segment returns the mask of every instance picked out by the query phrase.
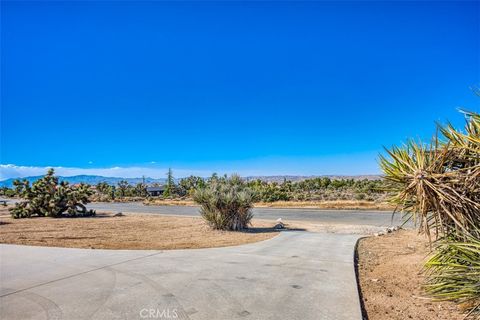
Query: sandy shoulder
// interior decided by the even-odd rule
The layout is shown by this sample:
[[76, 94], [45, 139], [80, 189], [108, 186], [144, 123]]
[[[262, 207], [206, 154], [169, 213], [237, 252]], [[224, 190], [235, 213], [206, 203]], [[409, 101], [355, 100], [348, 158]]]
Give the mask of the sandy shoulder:
[[464, 318], [454, 303], [446, 302], [434, 302], [426, 296], [422, 289], [423, 277], [421, 273], [422, 263], [429, 253], [429, 246], [424, 236], [418, 235], [416, 231], [410, 230], [401, 230], [384, 236], [364, 238], [359, 241], [358, 250], [358, 269], [360, 286], [366, 311], [370, 320], [397, 319], [395, 320], [412, 319], [434, 320], [441, 319], [459, 320]]

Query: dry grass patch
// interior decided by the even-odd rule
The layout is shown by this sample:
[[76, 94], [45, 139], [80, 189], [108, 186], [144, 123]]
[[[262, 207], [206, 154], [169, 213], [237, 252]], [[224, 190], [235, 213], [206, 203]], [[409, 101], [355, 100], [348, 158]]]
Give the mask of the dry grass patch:
[[147, 215], [129, 215], [117, 217], [110, 214], [99, 214], [95, 217], [81, 218], [46, 218], [12, 219], [5, 208], [0, 208], [0, 243], [60, 247], [107, 249], [178, 249], [218, 247], [231, 246], [255, 242], [270, 239], [279, 233], [272, 229], [273, 222], [253, 221], [253, 227], [243, 232], [233, 232], [212, 230], [205, 224], [201, 218]]
[[422, 290], [422, 286], [425, 277], [420, 273], [424, 260], [429, 253], [429, 245], [424, 235], [418, 235], [416, 231], [408, 230], [401, 230], [396, 232], [379, 237], [372, 237], [361, 239], [358, 246], [358, 269], [360, 285], [366, 311], [370, 320], [395, 319], [393, 320], [414, 319], [432, 320], [441, 319], [459, 320], [465, 318], [452, 302], [434, 302], [426, 296]]
[[149, 205], [168, 206], [197, 206], [197, 205], [193, 200], [187, 199], [147, 199], [143, 201], [144, 206], [145, 205]]
[[337, 200], [335, 201], [285, 201], [267, 202], [263, 202], [255, 203], [255, 207], [266, 207], [289, 208], [318, 208], [323, 209], [356, 210], [392, 210], [395, 208], [391, 204], [384, 202], [365, 201], [347, 200]]

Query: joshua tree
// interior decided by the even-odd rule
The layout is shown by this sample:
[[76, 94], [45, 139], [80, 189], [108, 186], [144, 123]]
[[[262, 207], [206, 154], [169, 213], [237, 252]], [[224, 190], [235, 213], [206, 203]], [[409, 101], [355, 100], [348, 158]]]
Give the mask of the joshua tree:
[[120, 197], [125, 197], [128, 189], [129, 188], [129, 184], [126, 180], [122, 180], [117, 184], [118, 188], [117, 189], [120, 195]]
[[190, 177], [181, 179], [179, 183], [179, 186], [181, 190], [182, 194], [193, 194], [196, 189], [205, 187], [205, 180], [200, 177], [191, 175]]
[[107, 197], [111, 200], [115, 199], [114, 198], [114, 195], [115, 187], [105, 182], [101, 182], [96, 185], [96, 189], [98, 193]]
[[146, 184], [144, 183], [137, 183], [134, 191], [136, 196], [142, 197], [146, 197], [148, 194], [146, 190]]
[[16, 194], [25, 200], [16, 204], [11, 210], [12, 217], [17, 218], [25, 218], [34, 215], [42, 216], [59, 217], [66, 215], [69, 216], [81, 216], [94, 215], [95, 211], [87, 210], [85, 206], [89, 201], [89, 198], [93, 193], [88, 185], [82, 184], [75, 186], [68, 185], [68, 182], [63, 181], [59, 183], [58, 177], [54, 176], [54, 170], [50, 169], [44, 177], [32, 183], [32, 185], [26, 180], [21, 181], [17, 180], [14, 183]]
[[96, 189], [99, 193], [104, 194], [109, 194], [110, 190], [110, 185], [108, 183], [104, 182], [100, 182], [96, 185]]

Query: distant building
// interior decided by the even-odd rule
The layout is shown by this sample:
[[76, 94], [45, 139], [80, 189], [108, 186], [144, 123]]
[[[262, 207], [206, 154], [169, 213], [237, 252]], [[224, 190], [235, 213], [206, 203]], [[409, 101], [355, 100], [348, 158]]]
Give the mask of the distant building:
[[164, 186], [160, 186], [158, 187], [147, 187], [146, 189], [147, 193], [151, 196], [158, 196], [163, 195], [164, 191], [165, 191], [165, 187]]

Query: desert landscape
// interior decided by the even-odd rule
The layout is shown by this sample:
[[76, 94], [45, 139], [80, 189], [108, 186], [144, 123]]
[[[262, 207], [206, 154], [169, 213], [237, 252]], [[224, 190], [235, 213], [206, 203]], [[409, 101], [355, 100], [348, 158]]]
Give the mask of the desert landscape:
[[480, 1], [27, 1], [0, 0], [0, 320], [38, 320], [179, 319], [186, 320], [394, 320], [413, 319], [480, 320]]

